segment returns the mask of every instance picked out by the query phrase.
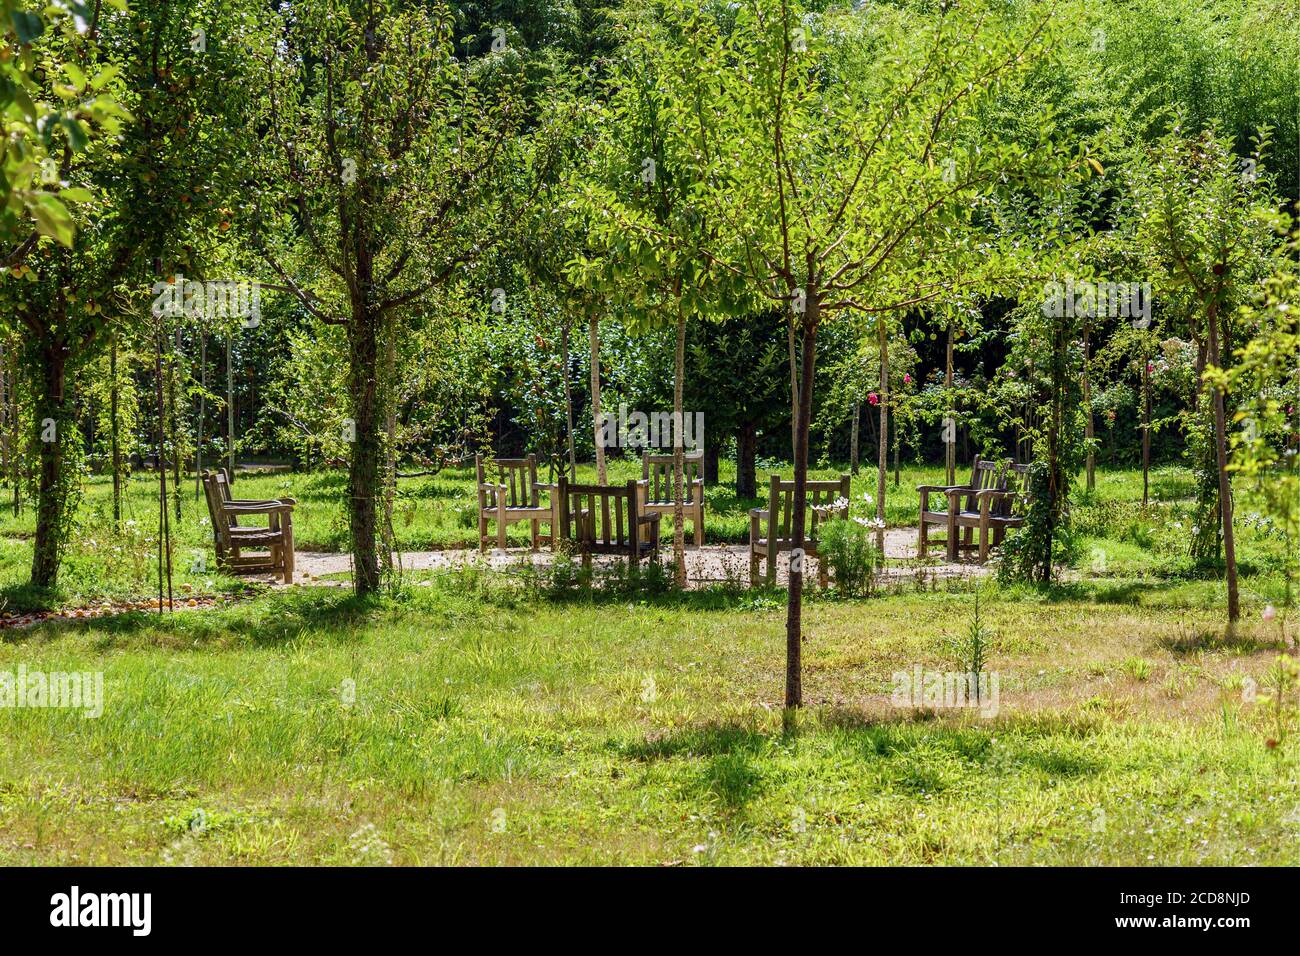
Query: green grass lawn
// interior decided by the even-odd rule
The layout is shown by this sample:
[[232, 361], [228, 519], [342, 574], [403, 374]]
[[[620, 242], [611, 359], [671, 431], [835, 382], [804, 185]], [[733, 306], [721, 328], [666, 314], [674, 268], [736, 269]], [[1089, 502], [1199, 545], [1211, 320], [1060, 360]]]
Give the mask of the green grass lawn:
[[[1185, 471], [1164, 468], [1153, 477], [1154, 504], [1143, 513], [1139, 473], [1101, 472], [1095, 494], [1077, 496], [1074, 516], [1083, 536], [1073, 571], [1050, 593], [983, 582], [981, 608], [994, 637], [988, 670], [999, 675], [998, 712], [893, 705], [894, 672], [960, 670], [950, 644], [971, 625], [973, 583], [896, 581], [874, 599], [846, 600], [815, 591], [805, 608], [805, 710], [783, 715], [784, 592], [722, 587], [679, 594], [662, 588], [561, 589], [562, 575], [504, 576], [477, 569], [408, 575], [401, 593], [360, 605], [343, 589], [312, 587], [267, 593], [214, 573], [189, 571], [187, 556], [207, 549], [209, 530], [189, 495], [177, 536], [179, 594], [230, 593], [221, 609], [46, 623], [0, 633], [0, 670], [103, 672], [104, 714], [91, 720], [72, 710], [0, 707], [0, 864], [235, 863], [615, 863], [1300, 864], [1300, 736], [1294, 686], [1279, 705], [1268, 689], [1288, 624], [1260, 620], [1265, 603], [1282, 604], [1281, 542], [1252, 518], [1249, 491], [1240, 491], [1243, 628], [1223, 641], [1224, 589], [1215, 570], [1191, 567], [1186, 556], [1191, 490]], [[56, 604], [151, 594], [157, 514], [151, 480], [131, 481], [125, 530], [111, 530], [106, 482], [90, 482]], [[464, 470], [404, 483], [398, 536], [409, 549], [471, 544], [472, 481]], [[341, 546], [341, 474], [241, 478], [239, 495], [298, 497], [297, 538], [305, 549]], [[0, 578], [11, 606], [20, 605], [30, 556], [30, 512], [0, 521]], [[709, 539], [744, 540], [746, 506], [723, 488], [710, 489]], [[912, 523], [917, 482], [938, 480], [939, 469], [907, 469], [888, 501], [892, 524]]]
[[[0, 757], [0, 864], [524, 863], [1285, 864], [1300, 863], [1300, 795], [1294, 710], [1277, 715], [1264, 698], [1278, 631], [1252, 624], [1230, 645], [1215, 640], [1221, 614], [1159, 587], [1122, 599], [1098, 583], [1053, 595], [992, 589], [983, 594], [984, 618], [996, 634], [990, 668], [1001, 675], [998, 716], [892, 707], [892, 673], [915, 666], [952, 669], [945, 642], [966, 628], [975, 600], [969, 592], [899, 593], [867, 601], [812, 600], [806, 613], [806, 710], [787, 723], [780, 710], [784, 615], [775, 592], [718, 591], [642, 596], [614, 593], [561, 598], [465, 572], [361, 608], [337, 589], [300, 589], [210, 612], [44, 625], [0, 642], [0, 669], [104, 670], [105, 706], [98, 720], [59, 710], [1, 710], [6, 746]], [[1247, 676], [1261, 688], [1254, 703], [1242, 699]]]

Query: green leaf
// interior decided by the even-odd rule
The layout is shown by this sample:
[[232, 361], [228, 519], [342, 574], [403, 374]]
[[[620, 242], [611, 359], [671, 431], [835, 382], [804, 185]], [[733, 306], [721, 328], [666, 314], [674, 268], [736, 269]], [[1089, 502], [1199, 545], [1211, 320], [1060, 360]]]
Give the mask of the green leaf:
[[94, 200], [94, 194], [87, 189], [80, 187], [71, 187], [60, 190], [59, 195], [61, 198], [70, 202], [90, 202]]
[[70, 143], [74, 152], [83, 152], [89, 144], [89, 139], [83, 127], [76, 119], [64, 118], [61, 123], [68, 135]]
[[30, 44], [43, 34], [44, 24], [40, 16], [32, 13], [14, 10], [9, 13], [15, 32], [21, 44]]
[[71, 246], [74, 232], [73, 220], [66, 206], [55, 196], [43, 193], [30, 207], [40, 233], [54, 239], [65, 246]]

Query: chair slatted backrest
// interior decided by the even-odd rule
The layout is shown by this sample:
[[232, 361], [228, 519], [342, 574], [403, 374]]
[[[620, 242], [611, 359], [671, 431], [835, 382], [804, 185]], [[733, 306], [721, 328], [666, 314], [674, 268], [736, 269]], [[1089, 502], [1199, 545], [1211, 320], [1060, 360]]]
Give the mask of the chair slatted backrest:
[[625, 485], [572, 484], [561, 474], [559, 481], [560, 525], [564, 536], [577, 543], [581, 552], [611, 554], [634, 554], [639, 544], [637, 504], [637, 481], [629, 479]]
[[[673, 454], [659, 455], [643, 453], [643, 480], [648, 482], [648, 491], [647, 502], [654, 504], [668, 504], [674, 502], [674, 458]], [[695, 505], [696, 481], [702, 477], [703, 450], [684, 454], [683, 471], [683, 502]]]
[[978, 499], [975, 493], [984, 490], [995, 490], [1003, 488], [1005, 464], [994, 460], [982, 459], [977, 455], [973, 461], [971, 477], [968, 487], [971, 491], [964, 496], [964, 501], [961, 506], [961, 510], [968, 511], [978, 511], [979, 507]]
[[229, 528], [234, 516], [228, 516], [222, 506], [228, 498], [228, 491], [223, 491], [224, 475], [220, 472], [203, 471], [202, 482], [213, 531], [214, 548], [219, 558], [229, 550], [230, 541]]
[[505, 507], [539, 507], [539, 493], [537, 487], [537, 464], [535, 455], [529, 455], [523, 458], [501, 458], [489, 460], [490, 465], [496, 469], [496, 481], [492, 482], [480, 456], [476, 456], [476, 474], [479, 490], [480, 508], [497, 508], [499, 504], [496, 499], [497, 491], [492, 484], [505, 486]]
[[[808, 504], [805, 539], [815, 540], [818, 525], [821, 518], [817, 508], [831, 505], [842, 497], [846, 503], [850, 495], [850, 477], [843, 474], [839, 480], [810, 480], [806, 482], [806, 499]], [[793, 518], [793, 506], [795, 482], [782, 480], [776, 474], [770, 477], [769, 508], [769, 537], [787, 541], [792, 538]], [[846, 518], [848, 509], [846, 504], [839, 510]]]

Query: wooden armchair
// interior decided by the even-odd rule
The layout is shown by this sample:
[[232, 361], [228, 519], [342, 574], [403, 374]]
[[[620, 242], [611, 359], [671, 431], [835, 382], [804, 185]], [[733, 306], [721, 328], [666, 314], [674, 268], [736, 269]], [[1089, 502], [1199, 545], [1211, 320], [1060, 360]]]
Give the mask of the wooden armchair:
[[979, 536], [978, 559], [981, 564], [987, 560], [990, 544], [990, 533], [994, 547], [1002, 543], [1007, 529], [1022, 526], [1025, 520], [1024, 507], [1028, 500], [1028, 476], [1031, 465], [1008, 462], [998, 489], [981, 491], [976, 494], [979, 504]]
[[[758, 580], [759, 561], [765, 561], [765, 580], [768, 585], [775, 583], [777, 554], [793, 549], [792, 518], [795, 481], [782, 481], [777, 475], [770, 475], [769, 506], [766, 510], [750, 510], [750, 585], [755, 586]], [[804, 549], [805, 555], [817, 556], [816, 534], [819, 521], [832, 517], [848, 518], [851, 481], [849, 475], [842, 475], [839, 480], [806, 481], [807, 509]], [[819, 561], [819, 586], [827, 587], [829, 577], [824, 562]]]
[[[224, 470], [202, 472], [202, 479], [214, 536], [214, 546], [218, 567], [229, 572], [269, 570], [282, 572], [285, 584], [293, 584], [294, 556], [292, 512], [297, 502], [291, 498], [258, 500], [230, 498], [228, 478]], [[240, 524], [240, 519], [264, 514], [268, 519], [268, 527], [257, 527]], [[261, 554], [245, 554], [247, 550], [266, 551]]]
[[[646, 514], [673, 515], [675, 510], [674, 497], [674, 458], [672, 454], [658, 455], [642, 453], [643, 477], [641, 484], [645, 497], [641, 503], [641, 511]], [[697, 547], [704, 544], [704, 483], [701, 476], [703, 464], [703, 451], [684, 454], [683, 471], [683, 520], [690, 520], [692, 524], [694, 543]]]
[[556, 535], [573, 542], [581, 555], [584, 566], [590, 567], [592, 554], [610, 554], [627, 556], [636, 565], [643, 556], [658, 560], [659, 532], [662, 515], [655, 513], [643, 513], [640, 506], [644, 492], [637, 481], [631, 479], [623, 486], [610, 486], [595, 484], [571, 484], [563, 474], [559, 480], [556, 496], [558, 521]]
[[[961, 549], [972, 550], [976, 547], [972, 539], [975, 529], [980, 528], [980, 492], [1002, 490], [1004, 464], [975, 457], [969, 484], [950, 486], [924, 485], [918, 487], [920, 498], [918, 529], [918, 557], [925, 557], [928, 550], [928, 529], [932, 525], [945, 527], [947, 536], [947, 560], [957, 561]], [[933, 493], [946, 496], [942, 508], [930, 508], [930, 498]], [[963, 534], [966, 540], [963, 544], [958, 537]]]
[[543, 505], [540, 501], [541, 491], [553, 491], [553, 486], [537, 482], [537, 466], [535, 454], [517, 459], [493, 459], [489, 462], [497, 471], [497, 482], [489, 482], [482, 457], [475, 455], [478, 506], [479, 550], [485, 552], [489, 541], [488, 521], [496, 521], [496, 546], [501, 549], [507, 548], [507, 529], [510, 524], [523, 521], [531, 522], [531, 548], [536, 551], [540, 542], [539, 524], [546, 521], [551, 529], [551, 540], [554, 541], [556, 524], [553, 495], [551, 503]]

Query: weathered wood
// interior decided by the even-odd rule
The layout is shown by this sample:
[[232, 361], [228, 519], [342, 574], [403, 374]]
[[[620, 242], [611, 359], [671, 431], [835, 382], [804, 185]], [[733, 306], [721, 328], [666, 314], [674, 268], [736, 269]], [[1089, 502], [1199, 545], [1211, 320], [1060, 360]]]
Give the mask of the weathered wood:
[[[770, 475], [768, 508], [750, 510], [750, 585], [757, 586], [759, 562], [765, 562], [764, 579], [769, 586], [775, 582], [777, 555], [793, 548], [793, 523], [795, 482], [782, 480], [776, 475]], [[806, 556], [818, 557], [817, 538], [818, 524], [831, 515], [848, 519], [851, 479], [846, 473], [837, 480], [807, 480], [806, 485], [808, 527], [803, 547]], [[819, 561], [819, 584], [824, 587], [829, 583], [825, 564]]]
[[[980, 564], [987, 560], [990, 545], [1001, 545], [1007, 529], [1023, 524], [1023, 505], [1026, 493], [1025, 483], [1030, 466], [1006, 462], [999, 463], [978, 457], [974, 459], [970, 482], [964, 485], [950, 486], [923, 485], [918, 487], [920, 495], [920, 510], [918, 524], [918, 557], [926, 556], [928, 548], [928, 532], [931, 525], [944, 527], [947, 535], [946, 549], [948, 561], [956, 561], [962, 551], [976, 551]], [[943, 494], [947, 500], [942, 510], [929, 507], [931, 494]]]
[[[673, 455], [654, 455], [643, 452], [642, 459], [643, 468], [642, 485], [646, 492], [641, 504], [641, 511], [646, 514], [672, 515], [675, 507], [673, 485]], [[701, 451], [684, 454], [683, 465], [684, 490], [683, 521], [691, 520], [695, 546], [701, 546], [704, 542], [704, 484], [702, 473], [705, 453]]]
[[[218, 566], [226, 571], [255, 570], [281, 571], [285, 583], [292, 584], [294, 571], [294, 550], [292, 524], [292, 512], [297, 502], [291, 498], [257, 500], [230, 498], [228, 478], [223, 470], [203, 471], [202, 481], [213, 530], [215, 552]], [[239, 524], [239, 518], [263, 515], [268, 518], [268, 527], [256, 527]], [[257, 551], [266, 550], [266, 554], [243, 554], [248, 548]]]
[[641, 505], [645, 498], [645, 483], [632, 480], [621, 486], [596, 485], [571, 483], [562, 474], [555, 494], [558, 537], [572, 542], [581, 555], [584, 566], [590, 566], [592, 554], [609, 554], [629, 557], [635, 566], [643, 556], [658, 561], [659, 531], [662, 514], [644, 512]]
[[507, 548], [507, 531], [509, 524], [525, 521], [531, 522], [531, 548], [536, 551], [542, 538], [539, 525], [544, 522], [550, 527], [552, 543], [555, 536], [556, 517], [553, 496], [551, 503], [542, 505], [541, 491], [553, 491], [553, 486], [539, 483], [537, 479], [537, 466], [535, 454], [515, 459], [491, 459], [489, 465], [496, 470], [497, 482], [489, 481], [488, 471], [481, 456], [475, 455], [477, 487], [480, 552], [487, 550], [489, 521], [496, 522], [496, 546], [501, 549]]

